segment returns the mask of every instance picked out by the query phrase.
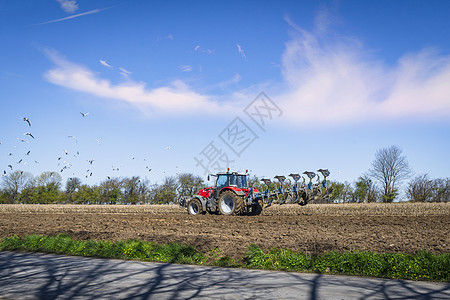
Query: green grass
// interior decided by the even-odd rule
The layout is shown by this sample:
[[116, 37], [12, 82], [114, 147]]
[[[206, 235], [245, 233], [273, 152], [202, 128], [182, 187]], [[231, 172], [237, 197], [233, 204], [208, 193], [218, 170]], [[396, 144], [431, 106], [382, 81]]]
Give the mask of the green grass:
[[116, 242], [91, 240], [87, 241], [74, 240], [68, 234], [60, 234], [54, 237], [37, 235], [30, 235], [23, 238], [16, 236], [0, 239], [0, 250], [41, 252], [73, 255], [150, 261], [187, 264], [208, 265], [227, 267], [238, 267], [273, 270], [323, 273], [404, 279], [440, 281], [450, 282], [450, 253], [435, 254], [425, 251], [421, 251], [414, 255], [410, 254], [362, 252], [330, 252], [322, 255], [314, 256], [282, 249], [273, 249], [265, 253], [257, 246], [253, 244], [249, 246], [246, 255], [241, 261], [222, 255], [219, 249], [214, 249], [205, 254], [197, 252], [192, 246], [172, 243], [159, 245], [153, 243], [136, 240], [120, 241]]
[[294, 252], [289, 250], [273, 249], [266, 253], [255, 245], [250, 245], [246, 255], [246, 267], [262, 269], [325, 273], [389, 278], [419, 280], [444, 281], [450, 282], [450, 253], [435, 254], [425, 251], [421, 251], [414, 255], [410, 254], [392, 253], [354, 252], [346, 252], [342, 253], [334, 252], [330, 252], [317, 256], [306, 255], [300, 252]]
[[206, 256], [196, 251], [192, 246], [172, 243], [161, 245], [157, 245], [153, 243], [135, 240], [121, 241], [116, 242], [91, 240], [89, 241], [80, 241], [72, 239], [68, 234], [59, 234], [55, 237], [36, 235], [31, 235], [21, 238], [16, 236], [2, 239], [0, 243], [0, 250], [19, 251], [29, 251], [84, 256], [140, 260], [188, 264], [204, 264], [207, 258]]

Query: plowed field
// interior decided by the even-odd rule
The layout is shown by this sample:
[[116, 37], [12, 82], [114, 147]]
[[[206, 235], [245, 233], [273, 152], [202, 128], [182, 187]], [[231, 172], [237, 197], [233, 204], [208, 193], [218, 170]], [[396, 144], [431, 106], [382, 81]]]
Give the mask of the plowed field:
[[221, 254], [236, 258], [242, 258], [248, 245], [253, 243], [265, 250], [275, 247], [315, 254], [331, 251], [368, 250], [378, 252], [392, 252], [415, 253], [423, 248], [434, 253], [450, 252], [450, 204], [420, 204], [403, 203], [399, 204], [359, 204], [309, 205], [302, 207], [295, 205], [272, 206], [264, 210], [261, 216], [235, 216], [205, 215], [193, 217], [177, 206], [164, 206], [143, 205], [139, 206], [105, 205], [0, 205], [0, 238], [15, 235], [22, 237], [33, 233], [51, 235], [66, 233], [75, 239], [86, 240], [91, 239], [116, 241], [120, 240], [137, 239], [159, 243], [175, 242], [188, 244], [205, 253], [216, 248], [220, 249]]

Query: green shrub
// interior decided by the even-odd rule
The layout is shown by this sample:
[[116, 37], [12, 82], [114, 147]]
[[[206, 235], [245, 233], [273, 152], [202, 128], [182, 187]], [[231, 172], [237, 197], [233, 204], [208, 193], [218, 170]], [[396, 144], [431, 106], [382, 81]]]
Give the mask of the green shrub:
[[54, 237], [35, 235], [36, 234], [20, 238], [16, 235], [0, 240], [0, 250], [12, 250], [56, 253], [73, 255], [153, 261], [170, 263], [197, 264], [201, 265], [206, 264], [224, 267], [242, 267], [264, 269], [326, 273], [419, 280], [450, 281], [450, 253], [435, 254], [425, 251], [421, 251], [414, 255], [410, 254], [361, 252], [331, 252], [316, 256], [306, 255], [300, 252], [275, 248], [265, 253], [256, 245], [250, 244], [242, 262], [221, 254], [219, 249], [211, 250], [208, 255], [197, 252], [192, 246], [173, 243], [158, 245], [153, 243], [136, 240], [120, 241], [116, 242], [91, 240], [87, 241], [73, 240], [68, 234], [59, 234]]

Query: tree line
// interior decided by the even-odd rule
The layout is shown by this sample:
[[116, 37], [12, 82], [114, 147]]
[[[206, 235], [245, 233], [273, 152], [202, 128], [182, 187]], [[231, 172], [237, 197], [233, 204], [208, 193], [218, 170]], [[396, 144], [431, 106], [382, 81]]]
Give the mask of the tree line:
[[[193, 195], [206, 185], [201, 177], [190, 173], [185, 173], [174, 176], [166, 177], [161, 184], [152, 184], [146, 179], [142, 179], [138, 176], [108, 178], [97, 185], [89, 186], [76, 177], [67, 179], [64, 191], [62, 187], [62, 179], [60, 174], [55, 172], [45, 172], [35, 178], [31, 173], [21, 171], [15, 171], [3, 177], [0, 193], [0, 203], [37, 203], [112, 204], [163, 204], [174, 203], [179, 197]], [[406, 187], [406, 200], [414, 202], [448, 202], [450, 198], [450, 178], [430, 179], [427, 174], [413, 176], [406, 157], [398, 146], [392, 146], [380, 149], [376, 152], [371, 168], [353, 183], [332, 181], [328, 183], [332, 190], [331, 197], [325, 201], [329, 203], [374, 202], [382, 202], [389, 203], [398, 198], [401, 183], [408, 180]], [[253, 176], [249, 180], [250, 185], [261, 191], [265, 188], [257, 176]]]
[[178, 197], [192, 195], [205, 186], [203, 179], [199, 176], [190, 173], [180, 174], [176, 177], [172, 176], [166, 177], [161, 184], [151, 184], [147, 179], [143, 179], [138, 176], [128, 177], [117, 177], [109, 178], [101, 182], [97, 185], [91, 185], [83, 184], [79, 178], [75, 177], [67, 179], [64, 190], [62, 187], [62, 179], [60, 174], [53, 172], [45, 172], [35, 178], [31, 173], [20, 171], [15, 171], [3, 177], [0, 194], [0, 203], [48, 204], [52, 203], [93, 204], [169, 204], [175, 202]]

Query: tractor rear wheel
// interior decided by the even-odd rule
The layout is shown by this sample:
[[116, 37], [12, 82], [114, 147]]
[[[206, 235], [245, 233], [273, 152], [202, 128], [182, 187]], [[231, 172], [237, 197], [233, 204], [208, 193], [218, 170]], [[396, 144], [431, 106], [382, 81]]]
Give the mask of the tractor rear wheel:
[[198, 215], [203, 214], [203, 211], [201, 203], [199, 200], [194, 198], [189, 201], [187, 207], [188, 213], [191, 215]]
[[242, 197], [240, 197], [233, 192], [231, 191], [224, 191], [219, 197], [218, 206], [220, 214], [225, 215], [239, 215], [241, 214], [244, 207], [244, 201]]

